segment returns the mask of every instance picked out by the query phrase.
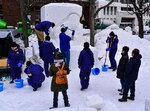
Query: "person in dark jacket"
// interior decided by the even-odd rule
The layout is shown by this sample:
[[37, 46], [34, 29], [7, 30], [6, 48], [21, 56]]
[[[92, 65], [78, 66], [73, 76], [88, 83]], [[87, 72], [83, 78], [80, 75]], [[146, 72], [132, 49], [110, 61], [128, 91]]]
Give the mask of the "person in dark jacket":
[[109, 36], [111, 37], [107, 37], [106, 43], [108, 44], [108, 49], [107, 47], [106, 51], [109, 51], [109, 57], [111, 66], [108, 68], [111, 69], [114, 71], [117, 69], [117, 64], [115, 59], [116, 51], [117, 53], [118, 43], [119, 41], [117, 35], [115, 35], [113, 31], [111, 32], [110, 32]]
[[[51, 27], [53, 28], [55, 26], [55, 23], [49, 21], [43, 21], [41, 22], [35, 26], [35, 32], [37, 34], [39, 45], [40, 46], [40, 44], [44, 41], [44, 33], [45, 33], [46, 35], [49, 35], [49, 29]], [[43, 33], [43, 32], [45, 32]]]
[[32, 64], [32, 62], [31, 61], [27, 61], [26, 66], [27, 66], [24, 71], [28, 76], [29, 77], [28, 82], [33, 88], [33, 91], [35, 91], [40, 87], [42, 86], [42, 83], [45, 79], [45, 77], [43, 73], [44, 70], [43, 69], [40, 65], [36, 64]]
[[12, 42], [10, 52], [9, 50], [8, 56], [7, 63], [10, 67], [12, 81], [11, 79], [10, 83], [14, 83], [14, 80], [17, 79], [21, 79], [22, 67], [24, 56], [23, 51], [24, 50], [20, 49], [19, 45], [14, 42]]
[[89, 85], [89, 81], [90, 77], [91, 69], [93, 67], [94, 63], [94, 58], [93, 53], [90, 49], [89, 47], [89, 43], [87, 42], [84, 43], [84, 48], [80, 53], [78, 60], [78, 67], [80, 68], [80, 72], [79, 77], [80, 75], [81, 90], [87, 89]]
[[65, 34], [65, 33], [67, 29], [68, 28], [61, 28], [61, 32], [59, 36], [60, 42], [60, 49], [63, 56], [64, 61], [65, 61], [69, 68], [70, 60], [70, 45], [71, 37]]
[[[124, 80], [125, 78], [125, 84], [122, 98], [118, 100], [121, 102], [125, 102], [128, 100], [126, 99], [134, 100], [135, 98], [135, 81], [137, 80], [140, 66], [141, 64], [141, 59], [142, 57], [138, 49], [134, 49], [132, 52], [132, 56], [134, 56], [130, 58], [129, 63], [128, 63], [126, 68], [125, 71], [125, 75]], [[129, 97], [128, 98], [128, 94], [129, 88], [131, 93]]]
[[48, 73], [49, 65], [50, 63], [51, 65], [54, 61], [54, 57], [53, 54], [55, 51], [55, 47], [52, 42], [48, 42], [50, 41], [50, 37], [48, 36], [46, 36], [45, 40], [40, 46], [40, 56], [44, 62], [44, 68], [46, 76], [49, 77], [49, 71]]
[[122, 93], [123, 93], [124, 85], [124, 79], [125, 69], [129, 61], [128, 50], [129, 52], [129, 47], [125, 46], [122, 48], [121, 56], [122, 55], [121, 59], [120, 59], [117, 70], [117, 78], [121, 79], [120, 80], [121, 85], [121, 89], [119, 89], [117, 90], [121, 92]]
[[[64, 101], [65, 107], [70, 107], [70, 106], [67, 93], [68, 85], [68, 83], [64, 84], [56, 84], [56, 74], [58, 71], [58, 67], [61, 68], [62, 66], [62, 64], [64, 61], [61, 53], [57, 53], [60, 55], [55, 56], [55, 58], [54, 62], [50, 67], [49, 73], [52, 78], [51, 86], [51, 90], [54, 94], [53, 103], [53, 107], [50, 107], [50, 109], [57, 108], [58, 106], [58, 96], [59, 92], [62, 92]], [[68, 65], [65, 64], [64, 69], [65, 70], [67, 71], [67, 74], [69, 74], [70, 70], [69, 71]]]

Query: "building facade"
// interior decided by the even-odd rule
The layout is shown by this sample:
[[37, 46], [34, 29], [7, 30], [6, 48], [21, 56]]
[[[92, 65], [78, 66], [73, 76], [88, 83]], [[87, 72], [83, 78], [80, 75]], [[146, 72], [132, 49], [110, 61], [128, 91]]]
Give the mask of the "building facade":
[[[114, 2], [109, 6], [101, 10], [98, 14], [97, 19], [99, 20], [100, 24], [102, 24], [106, 21], [111, 21], [119, 25], [121, 28], [125, 28], [127, 26], [133, 27], [138, 25], [138, 23], [137, 18], [135, 14], [130, 14], [128, 13], [132, 13], [133, 8], [127, 8], [126, 0], [115, 0], [115, 2]], [[148, 24], [150, 21], [150, 16], [149, 12], [146, 12], [143, 16], [143, 21], [144, 25], [148, 25]], [[99, 1], [101, 2], [97, 2], [96, 7], [101, 7], [107, 4], [110, 1]]]

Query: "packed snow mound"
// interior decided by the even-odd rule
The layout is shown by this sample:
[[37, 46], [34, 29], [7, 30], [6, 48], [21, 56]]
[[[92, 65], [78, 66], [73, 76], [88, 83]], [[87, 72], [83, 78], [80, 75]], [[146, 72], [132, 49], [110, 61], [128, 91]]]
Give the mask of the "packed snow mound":
[[127, 26], [129, 27], [125, 27], [125, 31], [130, 33], [131, 34], [132, 34], [132, 30], [131, 27]]
[[87, 96], [86, 106], [87, 105], [89, 107], [94, 108], [98, 110], [98, 109], [102, 109], [104, 105], [104, 103], [103, 98], [102, 98], [98, 95], [91, 95]]
[[119, 26], [117, 24], [113, 24], [109, 26], [105, 29], [112, 29], [110, 30], [119, 29]]
[[105, 105], [103, 107], [100, 111], [112, 111], [113, 108], [113, 111], [119, 111], [119, 110], [115, 104], [109, 101], [105, 101]]

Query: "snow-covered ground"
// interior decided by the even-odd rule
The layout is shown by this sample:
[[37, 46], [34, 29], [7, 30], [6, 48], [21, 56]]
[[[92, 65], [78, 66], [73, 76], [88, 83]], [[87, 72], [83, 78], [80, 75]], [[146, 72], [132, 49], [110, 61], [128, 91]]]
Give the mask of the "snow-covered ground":
[[[150, 91], [149, 86], [150, 82], [148, 78], [150, 78], [149, 72], [150, 66], [150, 47], [149, 49], [150, 42], [144, 39], [139, 39], [138, 37], [120, 29], [115, 26], [111, 27], [100, 32], [96, 35], [95, 40], [96, 45], [95, 46], [96, 54], [98, 53], [99, 57], [104, 57], [101, 61], [95, 58], [98, 63], [95, 67], [99, 67], [100, 69], [104, 62], [104, 60], [106, 45], [105, 41], [109, 33], [113, 31], [118, 35], [119, 41], [118, 50], [116, 56], [117, 64], [121, 56], [120, 54], [122, 47], [126, 45], [130, 47], [129, 56], [131, 55], [131, 51], [135, 48], [139, 48], [143, 57], [142, 62], [139, 73], [139, 77], [136, 83], [136, 88], [135, 101], [130, 101], [123, 103], [118, 102], [118, 99], [121, 98], [117, 89], [120, 88], [120, 82], [116, 77], [116, 73], [109, 70], [106, 72], [101, 71], [99, 75], [95, 76], [91, 74], [89, 89], [82, 91], [80, 91], [79, 70], [80, 69], [76, 68], [77, 64], [73, 64], [73, 59], [71, 55], [71, 64], [75, 67], [71, 68], [71, 72], [68, 77], [69, 83], [68, 95], [71, 107], [65, 109], [61, 92], [59, 95], [59, 108], [51, 110], [54, 111], [144, 111], [145, 104], [145, 100], [150, 98]], [[26, 80], [27, 76], [22, 72], [22, 76], [24, 80], [24, 87], [19, 89], [15, 88], [15, 84], [9, 84], [9, 80], [4, 82], [4, 91], [0, 92], [0, 111], [48, 111], [52, 105], [53, 101], [53, 94], [50, 90], [51, 78], [46, 78], [41, 88], [34, 92], [33, 92], [31, 87], [28, 85]], [[78, 58], [78, 50], [82, 50], [83, 46], [82, 45], [84, 41], [89, 41], [89, 37], [82, 36], [82, 41], [78, 44], [75, 38], [75, 40], [71, 42], [71, 52], [74, 56]], [[109, 66], [109, 61], [107, 58], [107, 63]], [[100, 110], [96, 110], [97, 107]], [[54, 44], [57, 46], [59, 44]]]

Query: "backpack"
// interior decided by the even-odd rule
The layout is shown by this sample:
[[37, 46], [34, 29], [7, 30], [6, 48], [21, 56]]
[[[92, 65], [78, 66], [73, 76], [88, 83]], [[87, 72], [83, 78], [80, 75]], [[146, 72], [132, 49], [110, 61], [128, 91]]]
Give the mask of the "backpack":
[[56, 82], [55, 80], [56, 84], [60, 85], [65, 84], [68, 82], [67, 77], [67, 71], [63, 69], [65, 64], [64, 61], [61, 68], [61, 70], [58, 66], [58, 70], [56, 74]]

